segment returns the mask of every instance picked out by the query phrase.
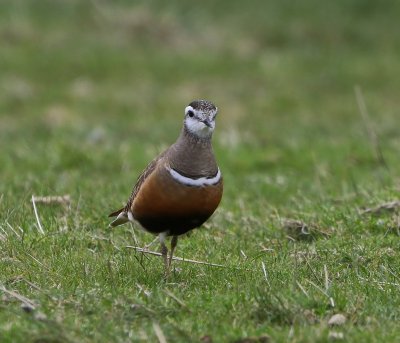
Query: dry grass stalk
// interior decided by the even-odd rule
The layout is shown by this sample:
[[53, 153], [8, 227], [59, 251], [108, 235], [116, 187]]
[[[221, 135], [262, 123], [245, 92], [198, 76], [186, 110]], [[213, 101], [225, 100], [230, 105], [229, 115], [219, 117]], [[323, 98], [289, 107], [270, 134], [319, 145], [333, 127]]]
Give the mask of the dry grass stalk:
[[[173, 260], [185, 262], [189, 263], [206, 265], [210, 266], [226, 268], [226, 266], [218, 264], [212, 263], [183, 258], [175, 256], [173, 256]], [[132, 246], [126, 246], [126, 248], [134, 249], [140, 252], [157, 256], [162, 256], [162, 254], [158, 252], [150, 251], [143, 248]]]
[[[8, 222], [6, 223], [7, 225], [10, 229], [18, 238], [19, 239], [21, 239], [21, 235], [19, 234], [18, 233]], [[21, 233], [23, 232], [20, 228]]]
[[165, 289], [163, 290], [166, 295], [175, 300], [178, 304], [184, 308], [188, 309], [187, 308], [187, 305], [180, 299], [174, 294], [169, 290], [167, 289]]
[[71, 201], [70, 195], [64, 195], [62, 196], [33, 196], [34, 200], [36, 203], [47, 204], [53, 204], [70, 205]]
[[35, 204], [36, 199], [34, 195], [32, 195], [32, 202], [35, 215], [38, 227], [39, 232], [44, 235], [45, 233], [41, 224], [40, 221], [38, 213], [36, 206], [36, 202]]
[[263, 273], [266, 281], [269, 287], [270, 287], [270, 283], [269, 282], [267, 273], [266, 268], [264, 262], [261, 262]]
[[370, 214], [379, 215], [383, 213], [384, 212], [393, 212], [399, 209], [400, 209], [400, 202], [399, 200], [395, 200], [397, 201], [388, 202], [373, 208], [368, 208], [362, 211], [361, 214]]
[[21, 295], [16, 292], [9, 290], [7, 290], [2, 284], [0, 287], [0, 291], [1, 291], [20, 301], [22, 304], [30, 308], [34, 309], [36, 308], [36, 304], [31, 300], [28, 298]]
[[156, 335], [158, 339], [159, 343], [167, 343], [167, 341], [163, 332], [161, 328], [158, 323], [154, 322], [153, 323], [153, 328]]
[[320, 287], [310, 280], [306, 279], [306, 280], [309, 284], [313, 286], [329, 299], [330, 304], [332, 308], [335, 307], [335, 303], [333, 298], [325, 291]]
[[306, 296], [308, 298], [309, 298], [309, 294], [308, 293], [300, 283], [296, 280], [296, 283], [300, 289]]

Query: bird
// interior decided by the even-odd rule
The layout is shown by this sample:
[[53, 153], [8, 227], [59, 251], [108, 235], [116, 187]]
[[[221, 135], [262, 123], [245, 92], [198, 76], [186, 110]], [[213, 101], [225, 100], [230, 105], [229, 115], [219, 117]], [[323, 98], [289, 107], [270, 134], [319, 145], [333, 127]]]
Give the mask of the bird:
[[[185, 107], [183, 125], [179, 137], [172, 145], [151, 161], [139, 176], [128, 200], [124, 207], [111, 213], [108, 217], [117, 217], [109, 224], [112, 228], [128, 222], [138, 222], [142, 229], [159, 237], [161, 254], [164, 261], [164, 271], [166, 278], [169, 275], [174, 252], [178, 242], [178, 237], [200, 226], [210, 218], [220, 203], [223, 193], [223, 178], [213, 151], [212, 140], [218, 109], [214, 104], [206, 100], [195, 100]], [[169, 257], [166, 238], [172, 236]]]

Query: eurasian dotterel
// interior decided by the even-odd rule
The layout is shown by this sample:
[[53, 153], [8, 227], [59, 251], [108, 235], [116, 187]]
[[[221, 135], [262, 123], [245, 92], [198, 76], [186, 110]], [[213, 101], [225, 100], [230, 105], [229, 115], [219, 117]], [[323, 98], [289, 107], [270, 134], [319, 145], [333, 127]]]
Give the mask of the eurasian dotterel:
[[[214, 212], [221, 201], [223, 190], [223, 180], [221, 172], [217, 164], [212, 147], [212, 135], [215, 128], [215, 121], [217, 114], [217, 108], [211, 102], [204, 100], [194, 100], [185, 109], [183, 127], [177, 141], [153, 160], [139, 176], [126, 206], [108, 215], [116, 218], [109, 226], [114, 227], [130, 221], [137, 221], [143, 229], [159, 237], [162, 255], [164, 259], [166, 277], [168, 276], [174, 251], [176, 247], [179, 236], [201, 226]], [[168, 249], [165, 242], [167, 236], [172, 236], [170, 255], [168, 259]]]

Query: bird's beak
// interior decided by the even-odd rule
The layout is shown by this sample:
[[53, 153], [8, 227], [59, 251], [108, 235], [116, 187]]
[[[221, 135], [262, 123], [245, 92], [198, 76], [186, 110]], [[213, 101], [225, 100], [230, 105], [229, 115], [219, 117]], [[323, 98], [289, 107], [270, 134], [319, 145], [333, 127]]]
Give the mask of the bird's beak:
[[204, 120], [202, 121], [207, 127], [212, 128], [212, 123], [208, 120]]

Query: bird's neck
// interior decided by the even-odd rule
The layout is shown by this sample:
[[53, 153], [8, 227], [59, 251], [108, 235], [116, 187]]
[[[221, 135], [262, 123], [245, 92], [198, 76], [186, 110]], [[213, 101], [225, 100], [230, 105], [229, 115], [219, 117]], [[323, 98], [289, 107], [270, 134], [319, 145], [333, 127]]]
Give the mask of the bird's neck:
[[211, 176], [215, 175], [218, 171], [218, 167], [215, 160], [211, 142], [211, 136], [206, 138], [199, 137], [192, 133], [184, 126], [179, 137], [174, 145], [171, 147], [169, 155], [169, 162], [171, 167], [185, 175], [196, 177]]
[[211, 141], [212, 139], [212, 134], [209, 135], [211, 136], [203, 137], [199, 136], [192, 132], [187, 128], [185, 124], [184, 124], [177, 142], [187, 145], [188, 147], [192, 147], [195, 149], [212, 149]]

